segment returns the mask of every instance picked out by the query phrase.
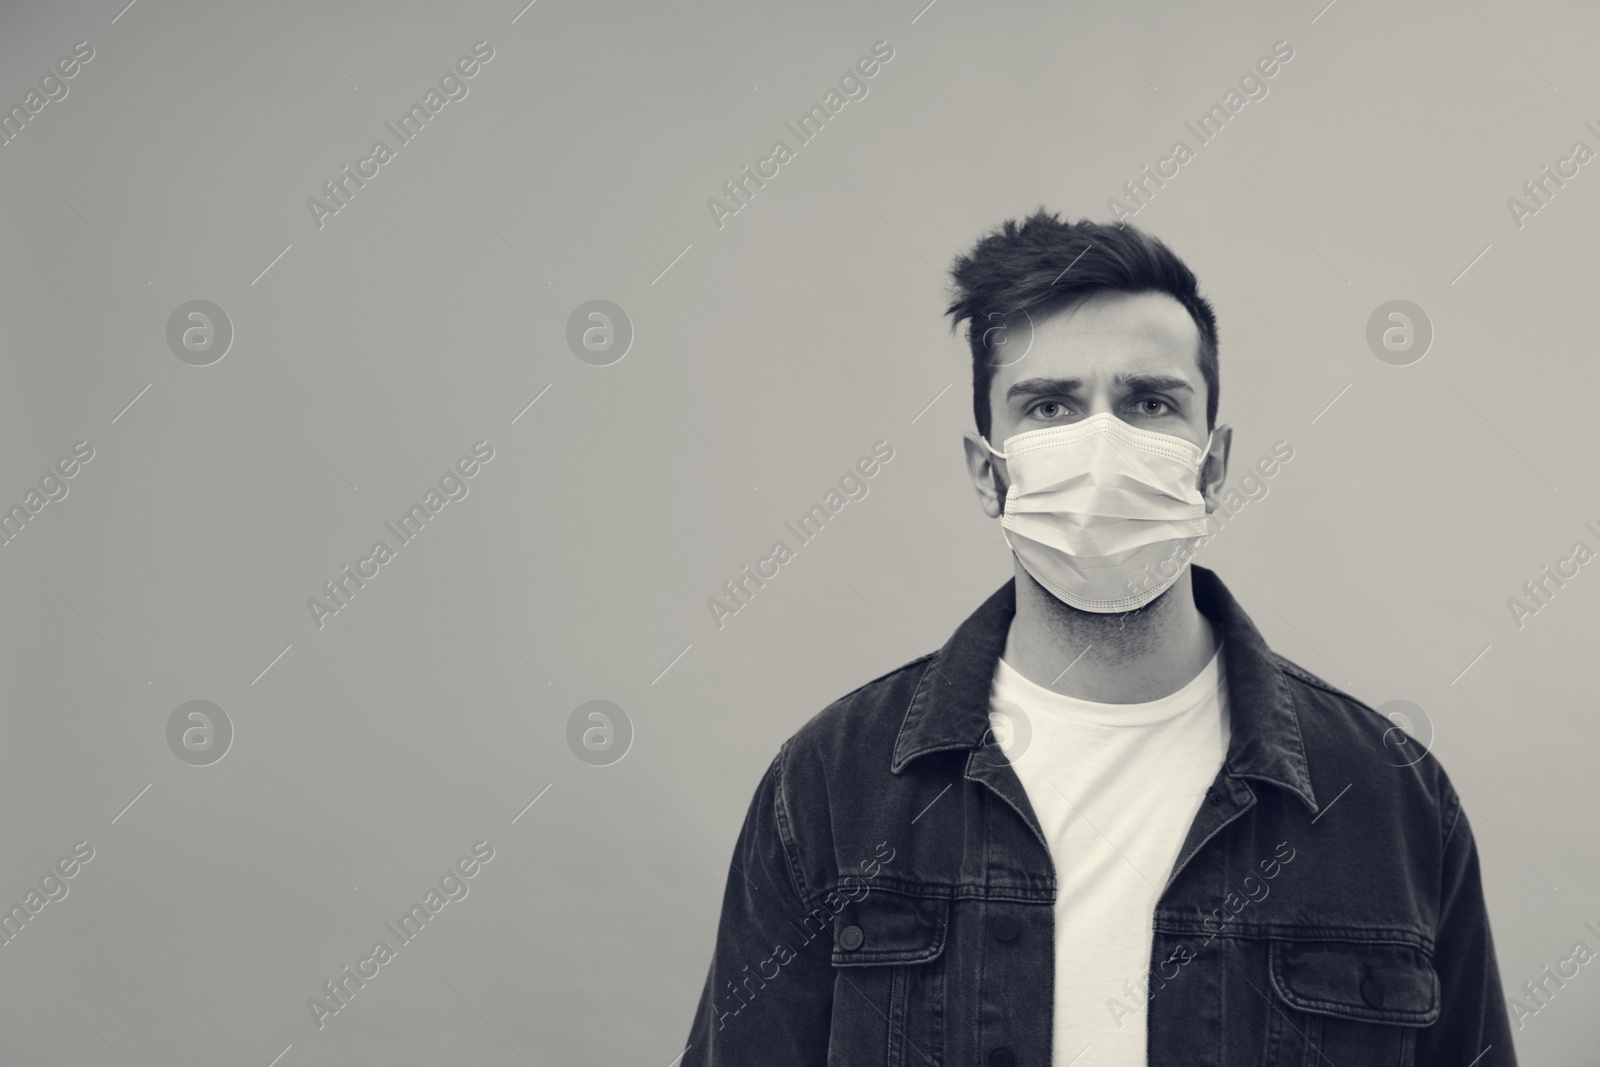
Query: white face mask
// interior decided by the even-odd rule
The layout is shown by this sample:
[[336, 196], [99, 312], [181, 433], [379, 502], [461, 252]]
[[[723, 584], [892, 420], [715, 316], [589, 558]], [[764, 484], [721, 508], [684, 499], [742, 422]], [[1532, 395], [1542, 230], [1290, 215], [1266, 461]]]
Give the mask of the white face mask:
[[[1027, 572], [1056, 597], [1079, 610], [1102, 613], [1131, 611], [1149, 603], [1174, 584], [1183, 567], [1167, 577], [1155, 566], [1182, 547], [1188, 555], [1207, 530], [1204, 498], [1196, 487], [1212, 438], [1203, 450], [1180, 438], [1135, 428], [1109, 413], [1100, 413], [1073, 424], [1030, 431], [1006, 438], [1004, 453], [983, 442], [990, 452], [1005, 459], [1009, 482], [1002, 525], [1009, 544]], [[1143, 571], [1147, 575], [1141, 588], [1132, 580]], [[1151, 573], [1160, 584], [1149, 585]]]

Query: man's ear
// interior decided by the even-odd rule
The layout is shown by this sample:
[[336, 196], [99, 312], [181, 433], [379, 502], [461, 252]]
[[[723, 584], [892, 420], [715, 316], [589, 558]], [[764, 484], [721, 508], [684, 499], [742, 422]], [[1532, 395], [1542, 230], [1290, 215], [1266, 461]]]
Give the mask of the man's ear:
[[981, 437], [971, 431], [964, 435], [965, 457], [970, 476], [984, 512], [991, 518], [999, 518], [1003, 511], [1006, 482], [997, 465], [1001, 460], [992, 454]]
[[1226, 479], [1232, 432], [1231, 425], [1218, 425], [1213, 432], [1210, 450], [1202, 463], [1199, 488], [1205, 500], [1207, 515], [1218, 509]]

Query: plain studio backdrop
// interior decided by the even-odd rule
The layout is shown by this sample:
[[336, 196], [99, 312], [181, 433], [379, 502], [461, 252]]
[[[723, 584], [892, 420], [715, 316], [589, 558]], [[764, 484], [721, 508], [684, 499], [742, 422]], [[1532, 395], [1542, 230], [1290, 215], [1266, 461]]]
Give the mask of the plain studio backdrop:
[[[1231, 484], [1280, 440], [1294, 455], [1203, 552], [1277, 650], [1375, 707], [1401, 701], [1468, 801], [1507, 995], [1570, 955], [1600, 915], [1594, 800], [1600, 563], [1585, 563], [1532, 614], [1507, 605], [1600, 527], [1593, 396], [1600, 165], [1573, 159], [1575, 141], [1600, 151], [1599, 16], [1582, 3], [1414, 2], [1168, 4], [905, 2], [750, 5], [704, 0], [421, 3], [10, 2], [0, 16], [0, 106], [21, 108], [0, 148], [0, 503], [28, 516], [1, 551], [0, 905], [40, 902], [0, 954], [0, 1060], [12, 1064], [670, 1064], [682, 1050], [709, 958], [730, 852], [755, 783], [784, 738], [836, 697], [936, 646], [1011, 572], [1010, 556], [971, 494], [959, 440], [972, 423], [968, 350], [943, 317], [949, 262], [992, 226], [1038, 208], [1111, 221], [1111, 200], [1185, 139], [1195, 154], [1140, 206], [1136, 219], [1192, 265], [1221, 322], [1221, 419], [1236, 428]], [[1600, 965], [1587, 964], [1517, 1030], [1523, 1063], [1590, 1064], [1600, 1029]], [[307, 1002], [356, 962], [479, 841], [494, 857], [337, 1013], [319, 1021]], [[785, 531], [880, 441], [893, 455], [808, 545]], [[1374, 352], [1368, 320], [1393, 299], [1416, 304], [1434, 335], [1423, 357]], [[1188, 129], [1281, 41], [1294, 56], [1203, 146]], [[878, 44], [893, 56], [804, 145], [789, 129]], [[796, 555], [720, 627], [707, 603], [782, 538]], [[709, 202], [782, 140], [793, 154], [737, 212], [717, 217]], [[610, 336], [570, 345], [568, 320], [594, 299], [622, 308]], [[93, 849], [58, 900], [27, 896], [79, 841]], [[387, 529], [445, 480], [423, 531], [404, 544]], [[337, 611], [324, 589], [347, 566], [373, 574]], [[1567, 179], [1536, 202], [1522, 188], [1566, 158]], [[389, 132], [432, 89], [420, 133]], [[614, 704], [606, 729], [580, 705]]]

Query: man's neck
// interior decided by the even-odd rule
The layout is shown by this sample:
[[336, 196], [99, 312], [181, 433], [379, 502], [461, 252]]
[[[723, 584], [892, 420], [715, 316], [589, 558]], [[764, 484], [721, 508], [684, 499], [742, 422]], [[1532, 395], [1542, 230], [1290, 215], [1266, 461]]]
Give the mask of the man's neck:
[[1196, 677], [1214, 655], [1218, 643], [1210, 623], [1195, 604], [1190, 574], [1187, 568], [1170, 589], [1140, 610], [1115, 614], [1087, 613], [1067, 606], [1041, 586], [1018, 563], [1016, 581], [1016, 607], [1003, 654], [1005, 661], [1030, 681], [1068, 696], [1103, 703], [1144, 703], [1172, 694]]

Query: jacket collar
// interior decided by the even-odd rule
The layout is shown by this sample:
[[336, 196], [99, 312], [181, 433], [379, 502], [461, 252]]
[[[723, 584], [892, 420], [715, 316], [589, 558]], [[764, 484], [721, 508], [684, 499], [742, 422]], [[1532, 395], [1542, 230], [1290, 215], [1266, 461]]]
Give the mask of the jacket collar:
[[[1299, 722], [1288, 681], [1254, 624], [1213, 571], [1190, 565], [1195, 602], [1224, 642], [1231, 732], [1225, 767], [1232, 776], [1268, 781], [1297, 795], [1315, 813], [1319, 807], [1311, 784]], [[935, 751], [976, 748], [983, 742], [990, 725], [988, 717], [991, 682], [1015, 612], [1015, 578], [996, 591], [956, 631], [942, 649], [931, 655], [909, 706], [896, 741], [891, 772], [901, 774], [912, 759]]]

